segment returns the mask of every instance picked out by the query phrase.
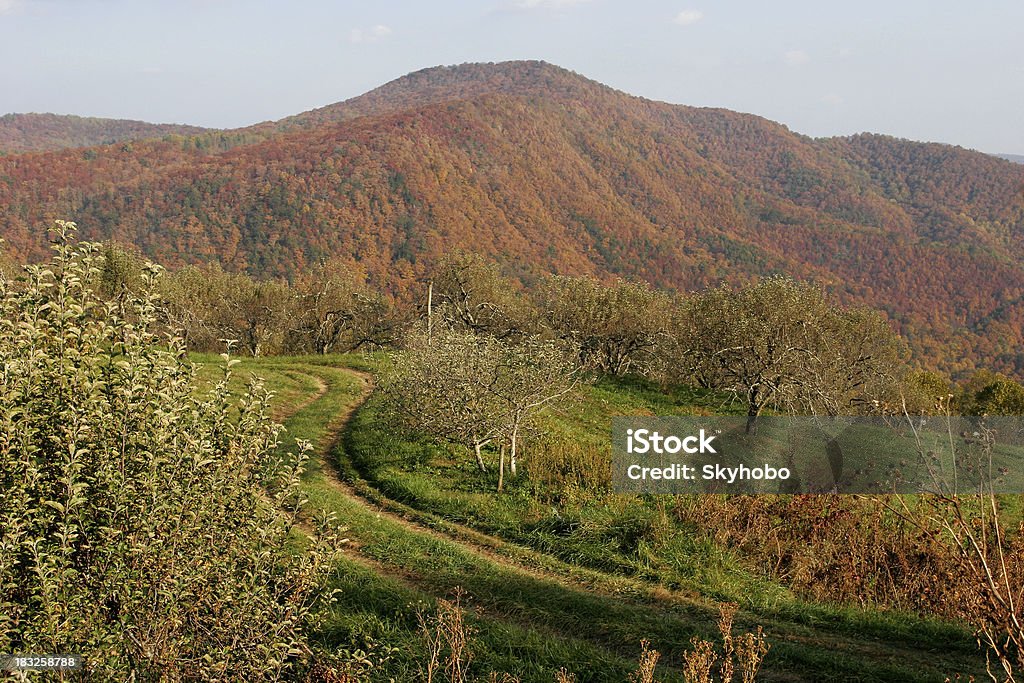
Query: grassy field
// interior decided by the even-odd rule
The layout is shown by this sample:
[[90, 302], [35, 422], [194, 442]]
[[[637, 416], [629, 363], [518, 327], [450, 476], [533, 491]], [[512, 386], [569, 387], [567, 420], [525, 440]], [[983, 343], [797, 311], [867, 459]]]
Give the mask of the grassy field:
[[[679, 665], [692, 636], [712, 637], [718, 600], [740, 603], [739, 629], [763, 625], [772, 645], [761, 681], [940, 681], [956, 672], [981, 676], [984, 660], [969, 634], [959, 626], [898, 613], [814, 604], [746, 570], [739, 558], [667, 521], [672, 500], [594, 494], [591, 487], [564, 486], [556, 495], [523, 475], [503, 495], [494, 493], [495, 479], [477, 474], [468, 458], [430, 444], [405, 442], [380, 426], [373, 397], [348, 421], [346, 410], [365, 395], [364, 378], [348, 369], [372, 369], [373, 357], [347, 356], [245, 360], [233, 369], [232, 390], [243, 391], [249, 372], [259, 373], [276, 396], [273, 406], [287, 427], [282, 446], [291, 449], [296, 438], [307, 438], [318, 447], [304, 484], [312, 507], [335, 513], [347, 528], [350, 550], [332, 578], [340, 597], [318, 639], [352, 658], [364, 658], [371, 680], [415, 680], [426, 653], [417, 631], [417, 611], [464, 588], [471, 616], [475, 673], [510, 672], [527, 681], [550, 681], [561, 665], [576, 673], [581, 681], [625, 681], [646, 637], [663, 655], [660, 680], [682, 681]], [[604, 383], [582, 390], [580, 399], [556, 418], [553, 429], [567, 437], [587, 441], [596, 449], [606, 448], [610, 414], [682, 414], [733, 410], [718, 396], [689, 392], [667, 395], [644, 383]], [[201, 379], [208, 384], [220, 377], [216, 357], [196, 357]], [[336, 481], [336, 465], [346, 483]]]

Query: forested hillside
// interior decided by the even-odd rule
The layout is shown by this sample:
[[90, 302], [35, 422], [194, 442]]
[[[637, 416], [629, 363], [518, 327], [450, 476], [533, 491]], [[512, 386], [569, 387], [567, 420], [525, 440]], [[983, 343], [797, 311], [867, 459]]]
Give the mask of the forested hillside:
[[1024, 272], [1021, 237], [1024, 230], [1024, 167], [980, 153], [871, 135], [815, 141], [757, 116], [665, 104], [632, 97], [543, 62], [515, 62], [429, 69], [399, 79], [361, 97], [270, 124], [232, 131], [0, 158], [0, 232], [17, 258], [38, 257], [46, 245], [44, 228], [50, 218], [76, 215], [84, 237], [133, 243], [166, 265], [211, 261], [262, 276], [290, 276], [331, 255], [358, 262], [375, 284], [403, 296], [444, 252], [460, 247], [497, 258], [528, 284], [545, 272], [640, 278], [667, 289], [692, 289], [725, 280], [739, 282], [779, 272], [820, 283], [844, 303], [864, 303], [884, 310], [924, 363], [958, 374], [981, 366], [1019, 375], [1024, 371]]
[[0, 117], [0, 155], [4, 154], [85, 147], [173, 135], [194, 135], [205, 131], [201, 127], [171, 124], [153, 124], [140, 121], [110, 119], [65, 115], [32, 113], [28, 114], [7, 114]]

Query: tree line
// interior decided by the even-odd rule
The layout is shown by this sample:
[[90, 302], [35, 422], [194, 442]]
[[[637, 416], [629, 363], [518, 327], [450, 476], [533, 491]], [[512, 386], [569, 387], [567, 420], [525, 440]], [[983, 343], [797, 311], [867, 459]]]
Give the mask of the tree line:
[[[415, 297], [393, 295], [381, 284], [374, 286], [355, 264], [338, 259], [324, 260], [289, 280], [262, 280], [224, 270], [218, 265], [188, 266], [165, 274], [158, 282], [167, 328], [178, 332], [191, 351], [220, 352], [229, 344], [246, 355], [341, 353], [389, 348], [424, 351], [419, 339], [432, 326], [438, 343], [429, 347], [436, 354], [450, 345], [454, 354], [468, 335], [527, 354], [536, 353], [574, 377], [636, 374], [663, 384], [688, 384], [730, 392], [746, 405], [752, 419], [767, 409], [835, 415], [885, 410], [932, 411], [939, 406], [963, 414], [1024, 414], [1024, 385], [992, 371], [981, 371], [958, 385], [939, 373], [921, 370], [912, 361], [906, 344], [879, 311], [835, 305], [817, 286], [783, 277], [770, 277], [744, 287], [724, 285], [694, 293], [672, 294], [640, 282], [555, 275], [536, 278], [528, 287], [483, 256], [458, 251], [439, 260]], [[115, 244], [104, 245], [100, 290], [113, 299], [139, 290], [146, 262], [135, 251]]]
[[[261, 280], [242, 273], [227, 272], [218, 264], [185, 267], [164, 274], [156, 286], [164, 302], [163, 316], [166, 328], [180, 335], [191, 351], [220, 352], [228, 345], [243, 354], [252, 356], [342, 353], [391, 346], [399, 340], [405, 321], [404, 312], [397, 309], [389, 298], [368, 286], [365, 274], [339, 259], [324, 260], [289, 280]], [[115, 244], [104, 246], [104, 263], [100, 279], [100, 289], [107, 297], [116, 298], [139, 291], [145, 261], [133, 251]]]

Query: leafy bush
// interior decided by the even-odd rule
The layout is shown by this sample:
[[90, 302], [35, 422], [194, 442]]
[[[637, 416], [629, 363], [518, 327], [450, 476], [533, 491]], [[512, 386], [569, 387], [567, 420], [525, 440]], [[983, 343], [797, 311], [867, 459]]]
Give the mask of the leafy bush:
[[339, 547], [328, 520], [316, 520], [320, 532], [305, 553], [290, 553], [300, 500], [297, 481], [306, 455], [275, 457], [279, 427], [267, 418], [268, 394], [255, 379], [237, 404], [226, 391], [231, 361], [225, 362], [225, 378], [208, 396], [198, 397], [181, 340], [153, 334], [160, 303], [151, 292], [160, 268], [145, 265], [143, 294], [126, 293], [108, 302], [97, 293], [103, 259], [98, 244], [69, 244], [74, 224], [60, 222], [52, 262], [28, 267], [19, 281], [0, 278], [0, 648], [1, 653], [81, 653], [91, 676], [103, 680], [180, 680], [278, 678], [301, 673], [311, 657], [303, 636], [313, 625], [318, 603], [332, 597], [319, 589]]

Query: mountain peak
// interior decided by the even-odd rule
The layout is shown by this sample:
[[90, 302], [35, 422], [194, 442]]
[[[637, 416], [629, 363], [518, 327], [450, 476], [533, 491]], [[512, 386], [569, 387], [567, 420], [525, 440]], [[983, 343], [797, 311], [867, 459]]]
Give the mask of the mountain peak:
[[602, 92], [611, 93], [613, 89], [567, 69], [539, 60], [523, 60], [502, 62], [472, 63], [430, 67], [406, 74], [360, 96], [284, 119], [275, 124], [280, 128], [307, 127], [364, 116], [385, 114], [450, 101], [496, 94], [520, 96], [542, 96], [560, 98], [577, 98]]
[[395, 86], [406, 88], [450, 87], [457, 84], [472, 84], [485, 88], [506, 92], [512, 89], [532, 89], [556, 85], [577, 84], [600, 85], [575, 72], [542, 60], [514, 60], [516, 61], [463, 63], [456, 65], [443, 65], [425, 68], [408, 74], [383, 85], [376, 90], [385, 90]]

